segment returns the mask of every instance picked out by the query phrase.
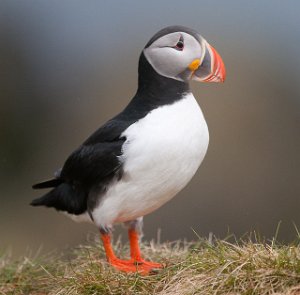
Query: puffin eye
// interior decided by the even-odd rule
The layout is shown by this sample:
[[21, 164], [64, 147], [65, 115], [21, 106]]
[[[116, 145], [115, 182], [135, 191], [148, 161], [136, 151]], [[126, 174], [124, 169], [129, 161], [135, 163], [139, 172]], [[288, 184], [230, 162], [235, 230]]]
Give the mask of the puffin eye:
[[182, 51], [184, 47], [184, 45], [183, 40], [179, 40], [175, 47], [174, 48], [180, 51]]

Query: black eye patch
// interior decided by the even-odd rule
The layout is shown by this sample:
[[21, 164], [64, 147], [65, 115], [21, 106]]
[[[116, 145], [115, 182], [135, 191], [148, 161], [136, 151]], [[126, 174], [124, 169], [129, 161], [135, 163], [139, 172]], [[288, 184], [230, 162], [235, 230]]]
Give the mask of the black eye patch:
[[180, 36], [180, 38], [178, 42], [177, 43], [174, 48], [177, 50], [182, 51], [184, 48], [184, 41], [182, 36]]

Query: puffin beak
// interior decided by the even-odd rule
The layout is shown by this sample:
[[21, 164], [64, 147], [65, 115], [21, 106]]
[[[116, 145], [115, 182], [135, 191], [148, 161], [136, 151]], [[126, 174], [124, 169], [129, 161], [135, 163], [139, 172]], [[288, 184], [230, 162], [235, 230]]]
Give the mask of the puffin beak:
[[202, 61], [198, 68], [193, 72], [192, 79], [197, 81], [206, 82], [224, 82], [226, 77], [226, 73], [225, 66], [222, 59], [216, 50], [210, 45], [206, 42], [205, 46], [206, 50]]

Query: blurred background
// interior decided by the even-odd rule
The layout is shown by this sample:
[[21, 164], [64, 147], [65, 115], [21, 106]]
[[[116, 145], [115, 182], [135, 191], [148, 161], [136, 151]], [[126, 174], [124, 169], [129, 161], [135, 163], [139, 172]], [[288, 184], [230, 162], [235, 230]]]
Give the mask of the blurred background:
[[[238, 236], [255, 229], [268, 238], [274, 235], [278, 222], [282, 221], [279, 237], [284, 243], [296, 238], [295, 224], [300, 226], [300, 135], [300, 36], [300, 1], [177, 1], [12, 1], [0, 1], [0, 199], [0, 250], [12, 249], [13, 255], [21, 255], [30, 249], [34, 253], [41, 245], [43, 250], [60, 249], [86, 242], [88, 233], [96, 233], [97, 229], [91, 225], [75, 223], [54, 210], [29, 207], [29, 202], [41, 193], [30, 188], [33, 183], [47, 178], [62, 165], [67, 156], [91, 133], [107, 120], [123, 109], [136, 91], [138, 57], [145, 44], [155, 32], [168, 25], [181, 24], [198, 30], [221, 54], [227, 69], [227, 80], [225, 84], [192, 84], [193, 91], [206, 117], [210, 132], [210, 146], [204, 162], [190, 184], [169, 203], [145, 218], [145, 239], [155, 238], [160, 227], [162, 240], [196, 239], [193, 229], [201, 236], [207, 236], [211, 232], [222, 238], [230, 231]], [[124, 237], [126, 232], [118, 230]]]

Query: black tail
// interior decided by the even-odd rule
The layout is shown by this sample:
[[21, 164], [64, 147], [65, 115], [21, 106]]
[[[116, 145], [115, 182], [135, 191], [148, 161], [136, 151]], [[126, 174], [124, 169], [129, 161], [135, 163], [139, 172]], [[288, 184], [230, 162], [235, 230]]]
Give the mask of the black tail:
[[[72, 214], [79, 214], [84, 213], [87, 209], [87, 194], [81, 189], [75, 189], [70, 185], [66, 183], [61, 183], [56, 187], [42, 197], [35, 199], [29, 205], [36, 206], [40, 206], [53, 207], [60, 211], [66, 211]], [[43, 188], [48, 186], [43, 186], [41, 182]]]
[[62, 183], [64, 181], [60, 178], [52, 178], [54, 179], [47, 180], [33, 185], [32, 188], [35, 189], [42, 189], [47, 188], [56, 187]]

